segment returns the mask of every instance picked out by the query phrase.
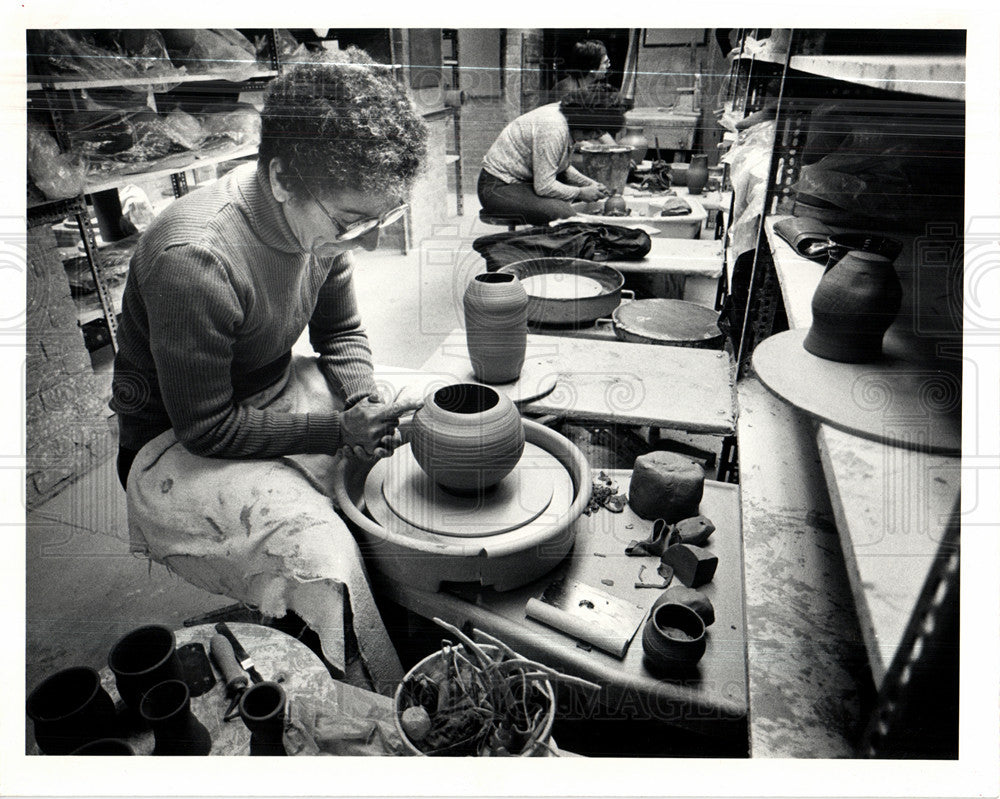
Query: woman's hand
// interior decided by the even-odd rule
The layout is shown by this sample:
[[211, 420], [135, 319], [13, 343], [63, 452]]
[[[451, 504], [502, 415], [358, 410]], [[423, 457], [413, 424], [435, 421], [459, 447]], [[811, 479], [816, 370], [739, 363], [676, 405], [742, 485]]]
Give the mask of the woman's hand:
[[375, 457], [387, 457], [402, 442], [397, 429], [400, 415], [417, 410], [424, 404], [420, 401], [384, 403], [376, 396], [371, 396], [355, 405], [343, 413], [341, 419], [341, 433], [342, 449], [360, 459]]
[[578, 199], [589, 202], [593, 202], [601, 199], [611, 194], [604, 185], [599, 183], [581, 188]]

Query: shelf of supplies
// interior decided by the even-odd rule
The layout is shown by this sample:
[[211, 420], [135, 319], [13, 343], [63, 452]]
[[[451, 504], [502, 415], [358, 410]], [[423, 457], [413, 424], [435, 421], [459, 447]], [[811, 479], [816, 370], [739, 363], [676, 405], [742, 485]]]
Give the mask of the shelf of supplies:
[[257, 144], [232, 148], [175, 154], [160, 160], [133, 165], [135, 168], [129, 171], [118, 171], [97, 176], [86, 185], [85, 193], [93, 193], [117, 187], [132, 179], [164, 177], [187, 170], [238, 159], [251, 157], [257, 154]]
[[944, 55], [867, 55], [863, 56], [829, 55], [800, 55], [791, 57], [790, 68], [798, 71], [884, 90], [902, 92], [944, 99], [965, 101], [965, 57]]
[[32, 76], [27, 85], [27, 91], [39, 91], [45, 89], [66, 90], [126, 87], [133, 86], [159, 86], [198, 82], [212, 82], [216, 81], [239, 83], [278, 76], [278, 71], [255, 66], [251, 68], [239, 68], [231, 70], [215, 70], [210, 73], [193, 73], [185, 72], [178, 74], [142, 76], [133, 78], [81, 79], [71, 76]]

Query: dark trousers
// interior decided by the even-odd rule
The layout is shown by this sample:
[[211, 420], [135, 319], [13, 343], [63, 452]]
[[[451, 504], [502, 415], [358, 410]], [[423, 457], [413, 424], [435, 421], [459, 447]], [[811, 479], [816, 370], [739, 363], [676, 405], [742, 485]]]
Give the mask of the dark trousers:
[[477, 186], [477, 194], [484, 212], [501, 216], [509, 216], [524, 224], [543, 225], [554, 220], [572, 216], [576, 213], [569, 202], [555, 198], [542, 197], [535, 192], [532, 184], [517, 182], [509, 185], [485, 170], [481, 170]]
[[119, 479], [123, 489], [127, 488], [127, 481], [129, 472], [133, 462], [139, 451], [122, 447], [119, 447], [117, 459], [117, 471]]

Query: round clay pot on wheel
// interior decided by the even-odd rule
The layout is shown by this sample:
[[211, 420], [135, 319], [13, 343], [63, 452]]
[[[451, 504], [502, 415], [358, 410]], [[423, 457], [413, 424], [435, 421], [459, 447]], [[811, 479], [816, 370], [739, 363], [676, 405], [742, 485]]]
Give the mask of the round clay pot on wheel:
[[463, 300], [467, 345], [476, 380], [491, 384], [514, 382], [519, 376], [524, 362], [527, 336], [527, 314], [528, 296], [515, 275], [501, 272], [488, 272], [475, 276], [466, 289]]
[[707, 155], [693, 155], [687, 173], [687, 183], [688, 193], [692, 195], [700, 195], [708, 180]]
[[872, 252], [850, 251], [823, 275], [812, 298], [812, 325], [803, 342], [804, 348], [813, 355], [830, 360], [851, 363], [862, 363], [876, 360], [881, 356], [883, 336], [899, 310], [902, 296], [901, 285], [889, 258]]
[[488, 386], [463, 382], [442, 388], [425, 397], [423, 407], [414, 414], [409, 433], [413, 454], [420, 467], [437, 483], [446, 489], [459, 493], [477, 493], [494, 486], [512, 471], [520, 459], [524, 446], [524, 431], [519, 412], [509, 397]]
[[652, 665], [663, 668], [677, 668], [690, 667], [696, 664], [704, 654], [706, 648], [705, 625], [701, 617], [695, 610], [682, 604], [666, 603], [655, 608], [643, 628], [642, 641], [644, 652]]

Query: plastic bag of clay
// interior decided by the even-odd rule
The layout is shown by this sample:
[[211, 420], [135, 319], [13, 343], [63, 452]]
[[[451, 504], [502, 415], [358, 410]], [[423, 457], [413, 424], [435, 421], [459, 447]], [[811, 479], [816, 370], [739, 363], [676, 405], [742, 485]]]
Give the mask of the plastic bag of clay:
[[[304, 44], [298, 42], [290, 31], [286, 29], [276, 29], [275, 37], [279, 58], [285, 64], [289, 59], [294, 60], [300, 56], [307, 54], [308, 50]], [[268, 60], [270, 53], [270, 42], [268, 36], [255, 36], [254, 43], [258, 58], [262, 63]]]
[[259, 70], [254, 44], [234, 29], [167, 29], [162, 32], [173, 63], [186, 67], [189, 72], [199, 74], [230, 72], [234, 80], [244, 79]]
[[768, 174], [776, 127], [774, 120], [761, 122], [748, 128], [741, 133], [737, 142], [722, 158], [722, 162], [730, 164], [730, 176], [734, 200], [734, 212], [730, 246], [735, 257], [756, 247], [756, 238], [759, 217], [764, 205]]
[[85, 157], [78, 153], [62, 153], [56, 139], [40, 124], [29, 118], [27, 128], [27, 170], [32, 182], [50, 200], [61, 199], [78, 195], [82, 193], [86, 184], [87, 170], [87, 162]]
[[240, 146], [259, 145], [261, 130], [260, 113], [250, 104], [239, 104], [234, 106], [207, 108], [201, 116], [202, 125], [206, 138], [206, 143], [222, 141]]
[[[27, 33], [28, 50], [32, 58], [32, 70], [38, 70], [40, 74], [70, 76], [85, 80], [117, 80], [151, 76], [183, 75], [184, 71], [171, 63], [164, 40], [159, 31], [148, 29], [81, 29], [77, 30], [34, 30]], [[148, 86], [125, 87], [130, 90], [145, 93]]]

